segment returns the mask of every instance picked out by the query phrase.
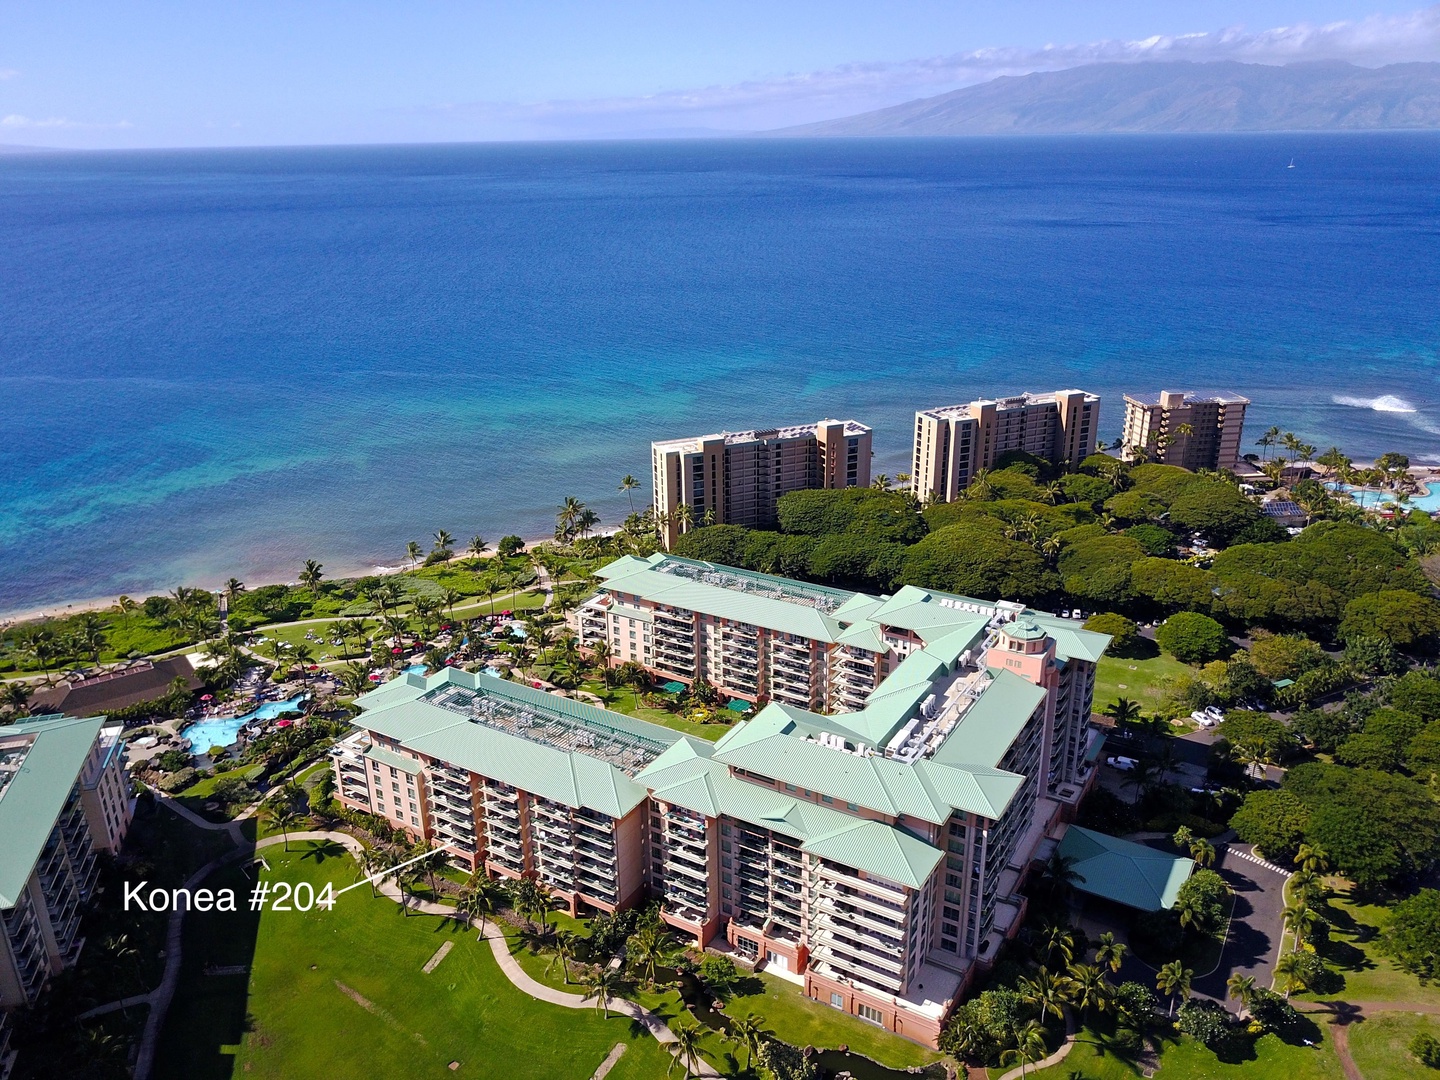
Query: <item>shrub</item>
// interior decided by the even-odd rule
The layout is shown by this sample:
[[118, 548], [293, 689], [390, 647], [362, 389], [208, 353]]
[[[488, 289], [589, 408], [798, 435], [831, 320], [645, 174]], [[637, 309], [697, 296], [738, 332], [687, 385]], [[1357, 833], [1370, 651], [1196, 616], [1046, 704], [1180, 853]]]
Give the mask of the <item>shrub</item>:
[[1174, 910], [1143, 912], [1136, 916], [1133, 931], [1133, 942], [1138, 952], [1150, 957], [1168, 957], [1178, 955], [1184, 943], [1184, 934]]
[[1259, 988], [1254, 992], [1250, 1006], [1252, 1022], [1267, 1032], [1285, 1032], [1299, 1022], [1299, 1015], [1293, 1006], [1281, 995], [1265, 988]]
[[175, 793], [195, 783], [199, 775], [196, 769], [189, 767], [185, 767], [175, 772], [161, 781], [158, 786], [167, 793]]
[[1422, 1064], [1432, 1069], [1440, 1069], [1440, 1039], [1426, 1032], [1416, 1034], [1410, 1043], [1408, 1048], [1411, 1054]]
[[1222, 1045], [1231, 1037], [1231, 1015], [1216, 1002], [1208, 999], [1192, 999], [1178, 1009], [1177, 1022], [1179, 1030], [1213, 1049]]
[[1199, 869], [1182, 885], [1177, 895], [1176, 910], [1191, 905], [1196, 914], [1196, 925], [1202, 932], [1214, 932], [1223, 924], [1230, 899], [1230, 889], [1221, 876], [1213, 870]]
[[1384, 590], [1355, 598], [1346, 605], [1338, 631], [1342, 640], [1348, 641], [1356, 637], [1381, 637], [1400, 649], [1429, 649], [1440, 632], [1440, 604], [1428, 597], [1406, 590]]
[[191, 755], [184, 750], [173, 749], [164, 752], [157, 758], [156, 762], [160, 769], [169, 772], [174, 772], [185, 769], [191, 763]]
[[1197, 664], [1220, 658], [1231, 650], [1231, 643], [1221, 624], [1206, 615], [1194, 612], [1180, 612], [1166, 619], [1156, 631], [1156, 640], [1160, 647], [1182, 662]]
[[700, 961], [698, 967], [698, 976], [709, 994], [723, 1001], [729, 999], [735, 991], [740, 974], [731, 958], [706, 954]]

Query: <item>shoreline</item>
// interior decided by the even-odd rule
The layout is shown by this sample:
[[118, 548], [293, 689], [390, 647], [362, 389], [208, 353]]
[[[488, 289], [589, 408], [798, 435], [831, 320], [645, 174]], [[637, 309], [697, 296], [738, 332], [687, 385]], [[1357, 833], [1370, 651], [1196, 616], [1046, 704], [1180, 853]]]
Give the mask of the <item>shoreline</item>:
[[[17, 625], [54, 619], [61, 619], [88, 612], [104, 611], [113, 608], [120, 596], [129, 594], [111, 594], [0, 612], [0, 631]], [[327, 574], [325, 581], [330, 582], [353, 580], [361, 577], [382, 576], [409, 572], [405, 565], [389, 566], [373, 564], [346, 565], [333, 576]], [[275, 585], [297, 585], [295, 579], [255, 579], [245, 581], [247, 589]], [[554, 543], [554, 536], [524, 539], [526, 551], [542, 543]], [[215, 594], [224, 585], [222, 580], [219, 585], [183, 583], [183, 587], [201, 587]], [[457, 554], [451, 558], [450, 563], [463, 561], [471, 556]], [[485, 557], [493, 557], [494, 549], [492, 544]], [[145, 597], [133, 597], [140, 601]]]

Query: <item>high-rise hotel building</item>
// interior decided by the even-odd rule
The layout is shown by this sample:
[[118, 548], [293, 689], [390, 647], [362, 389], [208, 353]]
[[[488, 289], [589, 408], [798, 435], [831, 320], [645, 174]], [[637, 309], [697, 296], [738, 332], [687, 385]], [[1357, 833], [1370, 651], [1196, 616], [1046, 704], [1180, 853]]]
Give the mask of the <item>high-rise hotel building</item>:
[[789, 492], [806, 489], [869, 486], [872, 448], [872, 429], [855, 421], [826, 419], [813, 424], [763, 430], [719, 433], [652, 443], [654, 511], [663, 524], [662, 537], [668, 549], [688, 527], [699, 527], [709, 514], [715, 524], [734, 524], [757, 528], [774, 528], [778, 498]]
[[601, 590], [572, 617], [584, 645], [606, 640], [614, 663], [635, 659], [660, 679], [688, 683], [703, 677], [728, 697], [763, 706], [715, 743], [482, 674], [454, 671], [404, 676], [360, 698], [359, 732], [334, 750], [338, 792], [345, 805], [381, 814], [420, 837], [447, 843], [472, 865], [506, 877], [532, 873], [573, 909], [612, 910], [655, 896], [668, 923], [700, 945], [723, 944], [803, 986], [807, 995], [933, 1047], [949, 1011], [1023, 918], [1022, 880], [1040, 842], [1057, 832], [1092, 781], [1101, 737], [1088, 726], [1096, 663], [1109, 639], [1047, 614], [909, 587], [887, 597], [846, 592], [663, 555], [621, 558], [601, 571]]
[[1122, 437], [1122, 455], [1128, 460], [1135, 459], [1137, 447], [1144, 450], [1148, 460], [1182, 467], [1194, 471], [1201, 469], [1232, 469], [1242, 454], [1243, 423], [1249, 399], [1233, 393], [1210, 391], [1161, 391], [1156, 393], [1124, 395], [1126, 407]]
[[964, 491], [979, 470], [991, 468], [1006, 452], [1021, 451], [1073, 468], [1095, 451], [1100, 405], [1100, 397], [1074, 389], [1042, 394], [1025, 394], [994, 400], [983, 400], [916, 412], [911, 487], [920, 502], [951, 501]]
[[126, 833], [133, 811], [124, 764], [121, 725], [99, 718], [81, 719], [52, 716], [18, 721], [0, 729], [0, 928], [0, 1007], [7, 1010], [33, 1004], [48, 979], [74, 963], [85, 943], [79, 932], [84, 907], [93, 895], [98, 875], [97, 852], [116, 853]]

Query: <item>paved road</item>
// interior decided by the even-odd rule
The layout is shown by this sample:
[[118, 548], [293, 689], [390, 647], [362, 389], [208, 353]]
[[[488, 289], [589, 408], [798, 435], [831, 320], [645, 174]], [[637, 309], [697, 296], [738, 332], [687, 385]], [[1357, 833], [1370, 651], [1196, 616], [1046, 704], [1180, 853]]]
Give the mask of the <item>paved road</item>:
[[1235, 903], [1229, 933], [1217, 967], [1212, 973], [1197, 976], [1192, 987], [1195, 994], [1215, 999], [1227, 1007], [1234, 1007], [1234, 1003], [1227, 1001], [1226, 981], [1231, 974], [1250, 975], [1261, 986], [1269, 986], [1281, 944], [1284, 906], [1283, 889], [1288, 874], [1242, 856], [1254, 854], [1248, 846], [1232, 843], [1219, 847], [1215, 868], [1234, 891]]

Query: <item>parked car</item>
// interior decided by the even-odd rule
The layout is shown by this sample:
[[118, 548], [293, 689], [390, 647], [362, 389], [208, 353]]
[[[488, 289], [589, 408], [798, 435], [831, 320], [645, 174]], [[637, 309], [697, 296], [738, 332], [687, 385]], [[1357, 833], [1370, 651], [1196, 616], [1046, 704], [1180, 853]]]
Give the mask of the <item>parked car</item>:
[[1207, 711], [1197, 710], [1190, 714], [1190, 718], [1199, 726], [1202, 728], [1208, 729], [1215, 726], [1217, 721], [1209, 715]]
[[1106, 758], [1108, 765], [1120, 771], [1129, 771], [1135, 768], [1138, 763], [1136, 759], [1116, 755]]
[[1212, 705], [1207, 707], [1202, 711], [1216, 723], [1223, 721], [1224, 717], [1224, 712], [1217, 706]]

